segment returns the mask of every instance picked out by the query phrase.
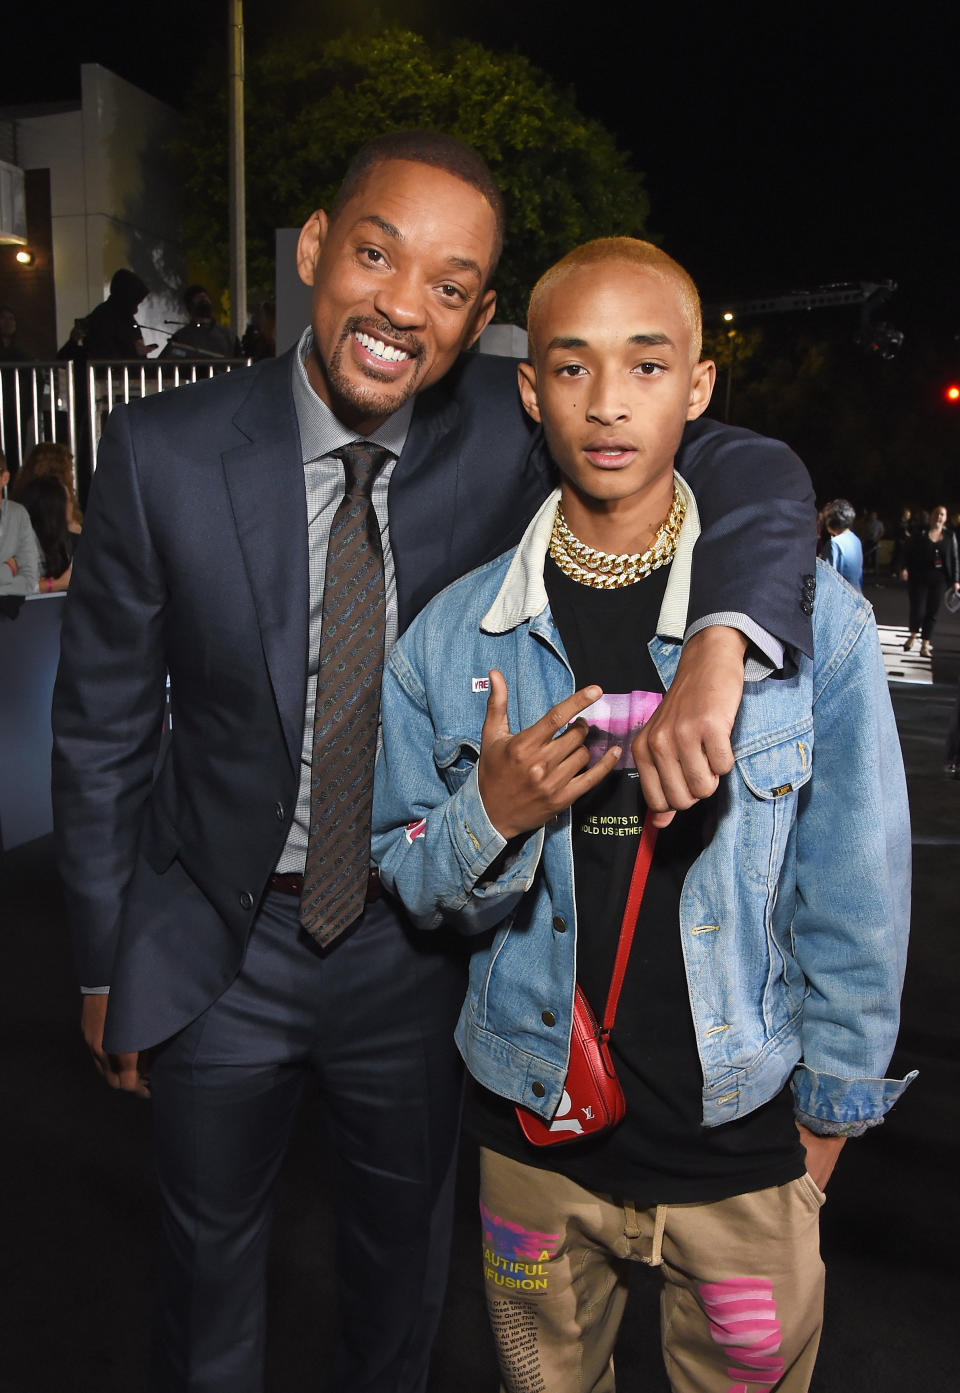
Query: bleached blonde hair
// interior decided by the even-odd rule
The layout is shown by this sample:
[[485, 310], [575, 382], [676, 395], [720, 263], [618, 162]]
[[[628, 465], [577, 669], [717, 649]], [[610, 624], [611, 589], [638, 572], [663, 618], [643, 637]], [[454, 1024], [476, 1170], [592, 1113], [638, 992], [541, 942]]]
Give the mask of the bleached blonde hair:
[[685, 269], [664, 251], [650, 242], [630, 237], [607, 237], [593, 240], [574, 248], [545, 272], [533, 287], [528, 306], [527, 327], [531, 356], [536, 352], [537, 333], [545, 302], [551, 291], [571, 274], [582, 268], [618, 260], [635, 266], [677, 286], [684, 317], [690, 328], [692, 363], [699, 361], [702, 351], [702, 315], [700, 297], [693, 279]]

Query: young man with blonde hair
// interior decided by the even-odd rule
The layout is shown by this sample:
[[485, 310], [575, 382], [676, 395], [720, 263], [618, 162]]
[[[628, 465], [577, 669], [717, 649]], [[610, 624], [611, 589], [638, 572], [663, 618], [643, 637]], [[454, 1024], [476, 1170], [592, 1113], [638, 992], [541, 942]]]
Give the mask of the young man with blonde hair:
[[[424, 929], [453, 924], [474, 939], [469, 986], [456, 1040], [474, 1079], [467, 1123], [480, 1144], [485, 1289], [507, 1393], [612, 1393], [613, 1351], [632, 1260], [661, 1267], [664, 1360], [675, 1393], [801, 1393], [809, 1386], [823, 1314], [817, 1215], [844, 1139], [877, 1124], [907, 1083], [883, 1078], [895, 1040], [908, 920], [909, 838], [903, 772], [871, 609], [821, 565], [814, 615], [815, 655], [779, 681], [748, 682], [732, 736], [736, 764], [713, 796], [658, 831], [609, 1047], [627, 1107], [620, 1124], [589, 1135], [590, 1112], [567, 1093], [575, 984], [601, 1020], [636, 855], [653, 840], [630, 746], [672, 682], [687, 621], [692, 550], [700, 528], [696, 500], [673, 466], [685, 425], [707, 410], [716, 369], [700, 357], [700, 306], [690, 277], [661, 250], [624, 238], [579, 247], [544, 276], [530, 299], [530, 360], [518, 367], [523, 406], [541, 427], [561, 480], [514, 549], [453, 585], [428, 605], [390, 654], [382, 696], [383, 750], [377, 773], [373, 845], [383, 879]], [[516, 1106], [541, 1121], [540, 1145], [522, 1132]]]

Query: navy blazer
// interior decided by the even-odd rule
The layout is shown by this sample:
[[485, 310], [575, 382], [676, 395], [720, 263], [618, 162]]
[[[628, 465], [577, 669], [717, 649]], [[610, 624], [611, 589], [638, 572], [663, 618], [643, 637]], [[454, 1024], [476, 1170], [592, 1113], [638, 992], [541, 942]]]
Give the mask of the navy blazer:
[[[86, 986], [112, 985], [105, 1041], [109, 1050], [140, 1050], [167, 1038], [203, 1011], [235, 977], [266, 881], [283, 848], [296, 805], [306, 685], [309, 600], [307, 523], [302, 459], [287, 356], [116, 409], [107, 421], [64, 616], [60, 667], [54, 698], [54, 806], [57, 841], [79, 978]], [[513, 361], [470, 354], [417, 399], [408, 438], [390, 481], [388, 504], [401, 630], [449, 582], [514, 544], [553, 482], [543, 440], [520, 406]], [[678, 464], [696, 492], [705, 528], [695, 558], [691, 615], [730, 609], [748, 614], [788, 644], [810, 651], [803, 576], [813, 570], [815, 517], [809, 480], [799, 460], [779, 443], [703, 420], [689, 426]], [[171, 683], [173, 735], [159, 772], [155, 770], [167, 672]]]

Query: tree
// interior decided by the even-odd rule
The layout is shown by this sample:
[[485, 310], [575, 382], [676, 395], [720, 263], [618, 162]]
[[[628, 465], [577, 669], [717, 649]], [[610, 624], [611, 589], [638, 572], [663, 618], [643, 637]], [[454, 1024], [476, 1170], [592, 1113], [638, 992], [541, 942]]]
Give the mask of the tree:
[[[919, 333], [908, 337], [902, 352], [890, 362], [868, 354], [856, 343], [849, 317], [839, 313], [808, 326], [801, 315], [783, 315], [737, 330], [750, 353], [735, 349], [731, 422], [785, 440], [800, 454], [810, 471], [819, 503], [844, 495], [859, 509], [878, 508], [889, 525], [904, 504], [929, 507], [935, 499], [955, 507], [958, 422], [941, 402], [937, 389], [942, 377], [943, 351]], [[723, 418], [729, 357], [724, 330], [705, 333], [705, 354], [717, 358], [719, 379], [710, 414]]]
[[[272, 292], [274, 227], [300, 225], [314, 208], [329, 206], [349, 159], [365, 141], [385, 131], [421, 127], [449, 131], [477, 149], [488, 161], [505, 195], [508, 221], [507, 245], [496, 280], [499, 295], [498, 320], [524, 323], [527, 293], [540, 272], [574, 245], [597, 235], [644, 235], [649, 204], [643, 181], [606, 128], [578, 111], [573, 98], [519, 54], [499, 55], [472, 41], [431, 44], [417, 33], [388, 29], [380, 34], [322, 39], [305, 32], [269, 42], [247, 62], [246, 119], [248, 269], [251, 285]], [[192, 260], [223, 285], [228, 280], [227, 233], [226, 97], [221, 86], [211, 91], [208, 72], [191, 99], [179, 148], [187, 200]]]

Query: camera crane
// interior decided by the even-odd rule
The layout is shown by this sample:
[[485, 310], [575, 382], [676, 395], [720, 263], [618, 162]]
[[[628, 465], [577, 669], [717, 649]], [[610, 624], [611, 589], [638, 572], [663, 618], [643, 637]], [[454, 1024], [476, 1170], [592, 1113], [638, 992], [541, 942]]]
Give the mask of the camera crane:
[[892, 279], [876, 282], [841, 282], [811, 289], [704, 306], [705, 323], [716, 324], [754, 316], [850, 306], [860, 306], [860, 329], [854, 340], [868, 352], [885, 359], [893, 358], [903, 343], [904, 333], [885, 322], [872, 323], [873, 317], [879, 308], [898, 288]]

